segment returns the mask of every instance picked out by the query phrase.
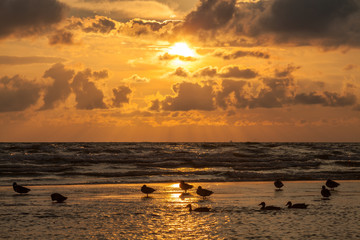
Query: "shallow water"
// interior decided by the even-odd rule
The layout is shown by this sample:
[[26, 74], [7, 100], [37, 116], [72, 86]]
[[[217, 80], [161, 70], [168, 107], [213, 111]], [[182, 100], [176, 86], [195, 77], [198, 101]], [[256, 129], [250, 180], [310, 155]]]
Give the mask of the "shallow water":
[[[209, 183], [194, 183], [195, 187], [200, 185], [215, 192], [209, 199], [203, 200], [196, 195], [195, 190], [190, 190], [190, 198], [179, 198], [181, 192], [175, 183], [148, 184], [157, 190], [148, 199], [139, 191], [141, 184], [76, 185], [64, 186], [29, 186], [32, 190], [30, 194], [20, 195], [14, 193], [11, 186], [7, 187], [0, 187], [0, 239], [187, 239], [360, 239], [360, 181], [340, 181], [341, 185], [332, 195], [330, 200], [322, 200], [320, 193], [322, 182], [314, 181], [310, 182], [285, 182], [284, 191], [275, 191], [272, 182]], [[189, 212], [185, 207], [188, 203], [192, 203], [193, 207], [203, 206], [212, 207], [211, 212], [207, 213]], [[70, 198], [64, 203], [52, 203], [49, 195], [54, 192], [59, 192]], [[285, 208], [279, 211], [260, 211], [258, 204], [263, 200], [269, 205], [275, 205]], [[286, 209], [285, 205], [290, 199], [293, 203], [304, 202], [310, 205], [307, 209]]]

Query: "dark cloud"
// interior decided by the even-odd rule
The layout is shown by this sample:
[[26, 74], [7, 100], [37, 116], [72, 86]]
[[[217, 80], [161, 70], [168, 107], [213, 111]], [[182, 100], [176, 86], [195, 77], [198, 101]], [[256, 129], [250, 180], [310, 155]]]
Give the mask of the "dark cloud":
[[331, 30], [331, 27], [339, 21], [344, 21], [352, 14], [359, 10], [356, 0], [315, 0], [317, 1], [309, 0], [274, 0], [270, 8], [269, 12], [260, 18], [260, 23], [265, 30], [276, 32], [297, 33], [301, 33], [305, 34], [308, 33], [317, 35]]
[[163, 38], [169, 37], [169, 35], [171, 35], [174, 28], [182, 23], [182, 21], [176, 20], [159, 21], [151, 20], [137, 19], [133, 19], [121, 25], [118, 29], [118, 32], [122, 34], [133, 36], [148, 35], [152, 35]]
[[249, 102], [249, 108], [274, 108], [281, 107], [288, 104], [292, 101], [294, 95], [295, 87], [293, 78], [290, 77], [286, 78], [267, 78], [262, 80], [265, 85], [265, 87], [260, 90], [257, 96], [251, 98]]
[[288, 64], [285, 68], [279, 69], [280, 68], [275, 69], [275, 75], [277, 78], [290, 77], [293, 72], [298, 69], [300, 69], [300, 66], [296, 66], [292, 64]]
[[[274, 43], [297, 45], [317, 45], [321, 46], [325, 49], [341, 46], [360, 46], [360, 30], [358, 27], [360, 24], [360, 0], [265, 0], [246, 2], [219, 0], [202, 0], [197, 9], [192, 12], [186, 17], [181, 29], [189, 33], [198, 35], [203, 40], [212, 40], [219, 43], [223, 42], [244, 45], [262, 45]], [[225, 6], [226, 10], [218, 11]]]
[[149, 108], [150, 111], [160, 111], [161, 107], [161, 103], [159, 99], [156, 99], [151, 102], [151, 106]]
[[338, 107], [353, 106], [357, 103], [357, 98], [354, 94], [348, 93], [341, 95], [337, 93], [325, 91], [326, 92], [318, 93], [312, 92], [308, 94], [303, 93], [301, 94], [296, 95], [294, 100], [296, 105], [297, 104], [319, 104], [325, 106], [334, 107]]
[[253, 70], [246, 68], [248, 69], [241, 69], [237, 66], [228, 66], [223, 68], [222, 68], [220, 72], [217, 74], [221, 77], [226, 78], [245, 78], [247, 79], [254, 78], [259, 74]]
[[90, 80], [92, 74], [90, 68], [85, 70], [77, 73], [74, 78], [71, 86], [76, 96], [76, 103], [77, 101], [76, 109], [85, 109], [89, 110], [98, 108], [103, 109], [107, 107], [103, 101], [104, 96], [102, 91], [97, 88], [94, 82]]
[[62, 44], [66, 45], [70, 45], [74, 44], [74, 36], [72, 32], [63, 29], [57, 31], [50, 36], [49, 37], [49, 44], [52, 45]]
[[53, 63], [65, 61], [65, 59], [54, 57], [46, 57], [34, 56], [26, 57], [8, 56], [0, 56], [0, 65], [18, 65], [25, 64], [44, 63]]
[[230, 65], [231, 66], [226, 66], [221, 69], [220, 71], [215, 67], [210, 67], [212, 66], [205, 67], [193, 73], [194, 78], [195, 77], [213, 77], [232, 78], [243, 78], [247, 79], [254, 78], [259, 75], [258, 74], [257, 72], [251, 69], [246, 68], [241, 70], [238, 66], [234, 66]]
[[44, 73], [43, 77], [52, 79], [53, 81], [52, 85], [48, 86], [45, 91], [44, 101], [44, 105], [39, 110], [44, 110], [51, 109], [55, 107], [57, 103], [65, 101], [69, 96], [71, 92], [70, 82], [74, 75], [74, 71], [65, 69], [64, 65], [59, 63], [54, 65]]
[[129, 103], [130, 99], [129, 97], [132, 92], [132, 91], [129, 87], [125, 86], [119, 86], [118, 88], [114, 88], [113, 90], [114, 98], [112, 99], [113, 101], [113, 106], [116, 107], [121, 107], [123, 104], [128, 103]]
[[188, 77], [189, 75], [189, 73], [183, 68], [182, 67], [178, 67], [174, 72], [170, 74], [170, 75], [182, 77]]
[[115, 21], [105, 17], [96, 16], [96, 17], [90, 26], [83, 28], [83, 31], [86, 32], [102, 33], [105, 34], [110, 33], [111, 31], [116, 29], [116, 26]]
[[62, 21], [65, 17], [66, 12], [68, 8], [66, 5], [57, 0], [0, 0], [0, 38], [4, 38], [13, 35], [20, 35], [20, 36], [37, 34]]
[[109, 75], [107, 70], [106, 69], [104, 70], [98, 71], [94, 71], [93, 74], [94, 79], [96, 80], [108, 78]]
[[215, 67], [209, 66], [207, 67], [205, 67], [200, 69], [193, 73], [193, 76], [196, 77], [215, 77], [217, 75], [218, 71], [219, 70]]
[[183, 82], [173, 86], [173, 91], [177, 95], [173, 97], [168, 95], [165, 100], [161, 102], [162, 109], [166, 111], [181, 111], [198, 110], [202, 110], [209, 111], [214, 110], [214, 99], [213, 101], [214, 96], [212, 87], [208, 85], [201, 86], [200, 84], [195, 83]]
[[216, 101], [218, 106], [226, 110], [229, 105], [233, 105], [237, 107], [238, 108], [244, 108], [248, 106], [248, 100], [246, 97], [247, 95], [245, 87], [249, 84], [245, 81], [223, 80], [221, 86], [221, 91], [218, 91], [216, 95]]
[[212, 30], [224, 27], [233, 17], [235, 13], [236, 9], [236, 0], [200, 0], [200, 4], [198, 6], [195, 11], [190, 12], [185, 18], [184, 27], [187, 31], [194, 32], [199, 29], [208, 30]]
[[0, 112], [22, 111], [26, 109], [32, 105], [36, 104], [40, 97], [41, 86], [33, 81], [29, 81], [17, 75], [11, 78], [7, 77], [7, 76], [0, 78]]
[[239, 50], [231, 53], [221, 52], [219, 52], [215, 53], [214, 56], [223, 58], [225, 60], [231, 60], [243, 57], [252, 57], [268, 59], [270, 58], [270, 55], [267, 53], [262, 52], [258, 51], [245, 51]]

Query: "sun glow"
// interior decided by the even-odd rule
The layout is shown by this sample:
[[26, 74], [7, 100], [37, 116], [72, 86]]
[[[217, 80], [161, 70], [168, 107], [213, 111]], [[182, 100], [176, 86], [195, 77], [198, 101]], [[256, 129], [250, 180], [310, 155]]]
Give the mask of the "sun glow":
[[186, 43], [182, 42], [177, 42], [169, 49], [168, 53], [172, 55], [176, 55], [186, 57], [194, 57], [195, 55], [195, 53]]

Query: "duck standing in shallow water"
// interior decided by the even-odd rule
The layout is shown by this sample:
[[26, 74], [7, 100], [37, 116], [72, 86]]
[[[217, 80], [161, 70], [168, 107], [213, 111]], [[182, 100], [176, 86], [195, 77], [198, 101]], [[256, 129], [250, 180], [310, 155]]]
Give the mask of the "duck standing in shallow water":
[[331, 195], [330, 191], [323, 185], [322, 187], [321, 194], [324, 198], [329, 198]]
[[340, 184], [339, 183], [334, 181], [330, 179], [329, 178], [326, 182], [326, 186], [328, 187], [332, 190], [334, 190], [334, 188], [338, 187]]
[[61, 203], [65, 201], [65, 200], [68, 198], [58, 193], [53, 193], [52, 195], [51, 193], [51, 197], [52, 201], [56, 201], [57, 203]]
[[184, 193], [187, 193], [187, 189], [188, 190], [193, 188], [193, 185], [188, 184], [183, 181], [181, 181], [179, 185], [179, 186], [183, 191], [184, 189]]
[[213, 191], [205, 189], [204, 189], [200, 186], [199, 186], [196, 192], [197, 194], [203, 197], [204, 200], [206, 197], [211, 195], [212, 193], [213, 195]]
[[30, 189], [17, 184], [15, 181], [13, 184], [13, 188], [15, 192], [22, 194], [27, 193], [32, 190], [30, 190]]
[[282, 182], [282, 180], [281, 182], [278, 178], [274, 183], [274, 184], [277, 189], [275, 190], [280, 191], [281, 189], [284, 185]]
[[300, 203], [292, 204], [292, 202], [290, 201], [285, 205], [289, 207], [287, 208], [295, 208], [306, 209], [308, 205], [303, 203]]
[[143, 185], [141, 188], [141, 192], [145, 193], [147, 196], [145, 197], [149, 197], [148, 194], [150, 194], [154, 192], [156, 190], [150, 187], [145, 186], [147, 185]]
[[266, 206], [265, 202], [261, 202], [259, 205], [263, 206], [259, 209], [262, 210], [280, 210], [281, 208], [280, 207], [272, 206]]
[[190, 204], [189, 204], [185, 207], [189, 208], [190, 213], [191, 211], [202, 212], [209, 212], [211, 208], [205, 207], [203, 207], [192, 209], [192, 205]]

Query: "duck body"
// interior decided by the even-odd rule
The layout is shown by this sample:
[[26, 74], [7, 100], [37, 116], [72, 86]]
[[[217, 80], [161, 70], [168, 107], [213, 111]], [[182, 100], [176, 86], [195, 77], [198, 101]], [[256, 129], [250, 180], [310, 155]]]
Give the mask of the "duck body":
[[322, 187], [321, 194], [323, 197], [327, 198], [331, 196], [331, 194], [329, 190], [323, 185]]
[[259, 209], [262, 210], [281, 210], [281, 208], [280, 207], [272, 206], [266, 206], [265, 202], [261, 202], [259, 205], [263, 206]]
[[285, 185], [281, 182], [283, 181], [280, 181], [278, 178], [274, 183], [274, 184], [278, 191], [279, 190]]
[[193, 188], [193, 185], [191, 185], [187, 183], [186, 183], [183, 181], [181, 181], [179, 185], [181, 189], [185, 191], [186, 194], [188, 192], [186, 191]]
[[293, 208], [306, 209], [308, 205], [304, 203], [300, 203], [292, 204], [292, 202], [290, 201], [285, 205], [289, 207], [287, 208]]
[[199, 212], [209, 212], [211, 208], [205, 207], [201, 207], [193, 209], [192, 210], [192, 206], [193, 205], [189, 204], [185, 207], [188, 207], [190, 212], [192, 211]]
[[65, 200], [68, 198], [58, 193], [53, 193], [52, 195], [51, 193], [51, 197], [52, 201], [56, 201], [57, 203], [61, 203], [65, 201]]
[[22, 194], [29, 193], [27, 192], [31, 191], [30, 189], [17, 184], [15, 181], [13, 184], [13, 188], [15, 192]]
[[196, 192], [197, 194], [201, 196], [205, 199], [205, 197], [210, 196], [212, 193], [213, 195], [213, 191], [205, 189], [204, 189], [200, 186], [199, 186]]
[[145, 186], [147, 185], [143, 185], [141, 188], [141, 192], [145, 193], [145, 195], [146, 193], [148, 198], [148, 194], [150, 194], [154, 192], [156, 190], [150, 187]]
[[334, 188], [338, 187], [340, 184], [339, 183], [334, 181], [330, 179], [329, 178], [326, 182], [326, 186], [332, 189], [333, 191], [334, 189]]

